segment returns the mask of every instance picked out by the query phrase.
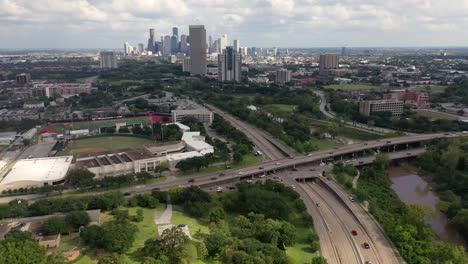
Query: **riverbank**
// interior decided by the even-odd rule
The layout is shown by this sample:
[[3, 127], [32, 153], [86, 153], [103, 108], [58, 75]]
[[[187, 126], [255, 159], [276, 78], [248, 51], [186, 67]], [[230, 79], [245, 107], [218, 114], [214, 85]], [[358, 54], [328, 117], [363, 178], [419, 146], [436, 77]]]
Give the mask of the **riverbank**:
[[433, 190], [433, 188], [429, 182], [418, 174], [418, 169], [412, 165], [406, 164], [402, 164], [399, 166], [393, 166], [388, 169], [389, 176], [392, 183], [391, 187], [397, 194], [401, 201], [408, 205], [409, 204], [418, 204], [428, 209], [424, 221], [429, 224], [436, 234], [439, 239], [443, 241], [467, 247], [468, 243], [456, 230], [449, 225], [447, 216], [439, 208], [440, 199]]

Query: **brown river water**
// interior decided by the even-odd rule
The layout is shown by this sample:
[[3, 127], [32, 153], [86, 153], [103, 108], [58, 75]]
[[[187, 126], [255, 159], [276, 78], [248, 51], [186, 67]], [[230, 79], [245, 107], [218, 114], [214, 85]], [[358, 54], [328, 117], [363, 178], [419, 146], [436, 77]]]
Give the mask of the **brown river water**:
[[428, 183], [421, 177], [417, 173], [417, 169], [408, 165], [403, 165], [399, 166], [393, 166], [389, 168], [389, 173], [392, 184], [391, 188], [395, 191], [403, 202], [407, 204], [416, 204], [426, 206], [434, 212], [426, 217], [426, 221], [432, 228], [440, 239], [444, 241], [460, 245], [468, 246], [468, 243], [453, 229], [448, 224], [448, 220], [445, 214], [441, 212], [437, 209], [437, 204], [439, 199]]

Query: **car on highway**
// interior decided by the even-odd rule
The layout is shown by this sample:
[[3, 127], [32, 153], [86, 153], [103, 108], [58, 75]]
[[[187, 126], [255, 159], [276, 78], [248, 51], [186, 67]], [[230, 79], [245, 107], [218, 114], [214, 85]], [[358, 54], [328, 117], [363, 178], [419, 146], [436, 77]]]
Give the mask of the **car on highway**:
[[151, 190], [153, 191], [158, 191], [162, 190], [158, 187], [156, 187]]
[[320, 204], [318, 203], [316, 203], [316, 207], [320, 207]]
[[355, 200], [351, 195], [349, 198], [351, 202], [355, 202]]
[[364, 241], [363, 246], [365, 249], [370, 249], [370, 245], [366, 242], [365, 243]]
[[298, 169], [296, 168], [292, 168], [292, 171], [298, 171]]
[[386, 142], [386, 143], [390, 143], [393, 142], [389, 140], [387, 141]]
[[263, 174], [258, 177], [260, 178], [265, 178], [266, 176], [266, 174]]
[[371, 261], [366, 261], [365, 264], [372, 264]]
[[195, 179], [189, 179], [188, 182], [190, 183], [194, 183], [195, 181]]
[[363, 161], [359, 161], [359, 164], [364, 164], [364, 162]]
[[227, 174], [223, 173], [220, 173], [219, 176], [225, 176]]
[[277, 166], [282, 164], [280, 162], [276, 162], [275, 165]]
[[326, 164], [322, 162], [318, 165], [321, 166], [325, 166]]
[[250, 179], [248, 180], [245, 181], [250, 184], [253, 183], [253, 180]]
[[243, 171], [239, 171], [238, 174], [241, 175], [245, 173]]
[[352, 230], [351, 233], [353, 236], [357, 236], [358, 234], [356, 230]]
[[313, 168], [309, 169], [309, 171], [316, 171], [314, 170], [316, 169]]
[[305, 156], [309, 157], [313, 155], [314, 154], [310, 153]]
[[129, 196], [133, 193], [129, 192], [126, 192], [125, 191], [124, 196]]
[[223, 191], [223, 187], [219, 186], [218, 186], [216, 190], [218, 193], [222, 192]]
[[296, 188], [295, 185], [291, 185], [291, 188], [294, 189]]
[[218, 177], [212, 177], [209, 179], [214, 180], [218, 179], [216, 178]]
[[329, 154], [334, 154], [334, 152], [332, 151], [330, 151]]
[[264, 169], [264, 167], [260, 167], [257, 169], [262, 170]]

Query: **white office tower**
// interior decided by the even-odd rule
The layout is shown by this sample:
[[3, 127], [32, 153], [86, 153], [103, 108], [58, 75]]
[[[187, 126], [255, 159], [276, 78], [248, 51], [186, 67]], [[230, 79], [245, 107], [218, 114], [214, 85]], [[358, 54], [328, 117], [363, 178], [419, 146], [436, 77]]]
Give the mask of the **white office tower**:
[[233, 45], [234, 49], [236, 52], [240, 52], [240, 40], [236, 39], [237, 40], [233, 40]]
[[278, 50], [275, 46], [273, 49], [273, 56], [277, 56], [278, 54]]
[[225, 48], [226, 50], [226, 48], [229, 44], [228, 40], [228, 36], [225, 34], [218, 40], [219, 42], [219, 48], [221, 54]]
[[133, 48], [128, 42], [125, 42], [124, 45], [124, 54], [127, 56], [131, 54], [132, 54]]
[[106, 68], [108, 69], [117, 68], [117, 57], [115, 52], [113, 51], [101, 51], [100, 54], [100, 67], [104, 69]]
[[240, 82], [241, 78], [241, 69], [242, 57], [237, 50], [236, 52], [233, 47], [229, 46], [222, 52], [223, 53], [218, 55], [218, 79], [221, 81], [235, 81]]

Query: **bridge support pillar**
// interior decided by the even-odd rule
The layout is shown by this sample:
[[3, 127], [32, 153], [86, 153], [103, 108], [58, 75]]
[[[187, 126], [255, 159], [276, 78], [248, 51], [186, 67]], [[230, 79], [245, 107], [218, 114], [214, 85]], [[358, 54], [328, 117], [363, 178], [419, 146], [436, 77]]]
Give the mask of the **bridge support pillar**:
[[393, 152], [397, 151], [396, 150], [396, 145], [393, 145]]

